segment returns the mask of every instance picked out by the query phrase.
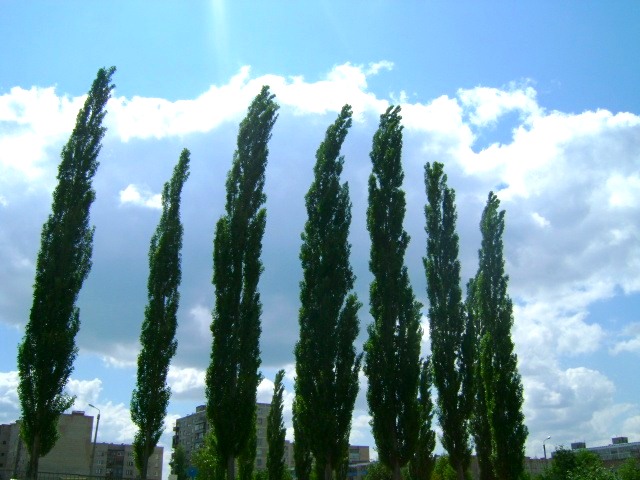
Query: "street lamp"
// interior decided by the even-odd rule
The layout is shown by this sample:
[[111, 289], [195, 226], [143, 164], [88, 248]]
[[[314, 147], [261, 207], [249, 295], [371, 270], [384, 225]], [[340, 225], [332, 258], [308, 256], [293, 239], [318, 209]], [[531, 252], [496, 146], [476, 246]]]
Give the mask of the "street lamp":
[[551, 439], [551, 436], [548, 436], [543, 442], [543, 446], [544, 458], [546, 462], [547, 457], [546, 452], [546, 446], [545, 444], [547, 440]]
[[89, 471], [89, 475], [92, 476], [93, 474], [93, 468], [94, 462], [95, 452], [97, 437], [98, 430], [100, 418], [100, 409], [91, 404], [87, 405], [99, 411], [98, 412], [96, 424], [96, 428], [94, 434], [93, 446], [92, 447], [91, 462]]

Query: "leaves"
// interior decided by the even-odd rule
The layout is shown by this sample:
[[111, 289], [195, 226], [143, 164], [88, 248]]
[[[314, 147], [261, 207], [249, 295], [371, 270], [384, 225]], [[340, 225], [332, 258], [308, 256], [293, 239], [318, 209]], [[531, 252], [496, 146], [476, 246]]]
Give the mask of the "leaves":
[[189, 175], [190, 151], [183, 149], [170, 181], [164, 184], [162, 199], [162, 214], [158, 225], [150, 242], [149, 257], [148, 299], [140, 335], [141, 350], [138, 357], [137, 384], [132, 394], [131, 407], [131, 418], [138, 428], [134, 441], [134, 448], [136, 465], [142, 479], [146, 479], [148, 460], [164, 430], [164, 420], [170, 396], [170, 389], [166, 382], [170, 362], [176, 351], [177, 345], [175, 338], [177, 323], [177, 314], [180, 298], [178, 288], [181, 281], [181, 269], [180, 265], [183, 229], [180, 219], [180, 203], [182, 189]]
[[297, 451], [298, 467], [304, 476], [307, 469], [306, 447], [312, 452], [318, 467], [323, 471], [325, 478], [339, 468], [343, 459], [348, 453], [348, 442], [351, 426], [351, 418], [358, 389], [358, 375], [362, 355], [357, 355], [353, 344], [359, 332], [358, 311], [361, 305], [355, 294], [351, 293], [355, 279], [349, 262], [350, 246], [348, 239], [351, 217], [351, 208], [348, 185], [339, 183], [344, 161], [339, 151], [351, 125], [352, 109], [345, 104], [336, 120], [327, 130], [324, 140], [317, 150], [313, 181], [305, 198], [308, 217], [303, 234], [300, 255], [303, 271], [303, 279], [300, 285], [301, 308], [299, 312], [300, 338], [295, 348], [297, 377], [295, 385], [296, 395], [295, 421], [296, 443], [300, 437], [307, 444]]
[[97, 158], [106, 129], [101, 125], [106, 113], [105, 106], [115, 85], [110, 83], [115, 67], [99, 70], [82, 108], [77, 115], [75, 126], [67, 143], [62, 149], [58, 175], [58, 183], [53, 193], [52, 211], [42, 229], [40, 250], [38, 254], [32, 306], [23, 341], [19, 346], [17, 360], [20, 380], [18, 390], [22, 414], [20, 433], [30, 453], [29, 476], [37, 476], [38, 458], [48, 453], [55, 444], [58, 437], [57, 424], [59, 416], [73, 404], [74, 398], [65, 394], [63, 390], [72, 371], [77, 352], [75, 338], [80, 326], [80, 311], [75, 305], [80, 289], [90, 270], [94, 229], [89, 226], [89, 210], [96, 195], [91, 184], [98, 166]]

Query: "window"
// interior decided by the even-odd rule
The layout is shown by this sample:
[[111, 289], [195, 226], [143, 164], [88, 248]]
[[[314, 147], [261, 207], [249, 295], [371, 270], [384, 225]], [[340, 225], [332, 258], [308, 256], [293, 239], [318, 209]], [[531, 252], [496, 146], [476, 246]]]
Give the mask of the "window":
[[126, 475], [131, 476], [133, 473], [134, 472], [130, 469], [127, 469], [125, 473]]
[[134, 462], [132, 461], [128, 461], [128, 466], [133, 466], [134, 464]]
[[101, 468], [97, 468], [96, 471], [97, 474], [101, 474], [102, 473], [102, 469]]

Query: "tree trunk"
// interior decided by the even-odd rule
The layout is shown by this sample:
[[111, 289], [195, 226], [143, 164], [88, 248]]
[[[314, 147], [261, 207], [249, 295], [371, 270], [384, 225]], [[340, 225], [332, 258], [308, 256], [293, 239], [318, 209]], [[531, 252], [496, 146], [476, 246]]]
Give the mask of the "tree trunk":
[[460, 480], [465, 480], [465, 474], [464, 469], [462, 463], [458, 463], [456, 466], [456, 471], [457, 479]]
[[149, 457], [147, 449], [146, 448], [143, 454], [144, 456], [142, 460], [142, 470], [140, 473], [140, 479], [142, 480], [146, 480], [147, 478], [148, 467], [149, 461]]
[[[38, 474], [38, 469], [40, 453], [40, 434], [36, 433], [34, 436], [29, 457], [29, 462], [28, 462], [26, 475], [28, 480], [37, 480]], [[21, 442], [22, 441], [19, 437], [18, 441]]]
[[227, 457], [227, 480], [235, 480], [235, 458], [232, 454]]
[[332, 480], [333, 476], [333, 471], [331, 463], [328, 460], [325, 465], [324, 478], [324, 480]]
[[402, 480], [401, 470], [399, 462], [396, 461], [394, 464], [393, 469], [393, 480]]

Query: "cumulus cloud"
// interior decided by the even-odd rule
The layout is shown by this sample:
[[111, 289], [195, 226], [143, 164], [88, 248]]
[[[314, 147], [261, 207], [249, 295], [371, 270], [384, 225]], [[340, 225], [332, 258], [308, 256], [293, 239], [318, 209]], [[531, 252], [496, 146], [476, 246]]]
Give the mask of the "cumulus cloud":
[[92, 380], [78, 380], [71, 378], [66, 385], [67, 392], [71, 395], [76, 396], [76, 400], [74, 404], [74, 408], [79, 409], [85, 409], [90, 403], [93, 404], [97, 401], [102, 389], [102, 382], [100, 379], [96, 378]]
[[[478, 224], [488, 190], [497, 190], [506, 215], [505, 250], [510, 292], [516, 305], [514, 335], [525, 386], [527, 420], [531, 429], [530, 451], [536, 451], [535, 438], [565, 433], [567, 442], [581, 435], [607, 438], [605, 430], [608, 421], [639, 432], [636, 408], [615, 401], [616, 387], [604, 369], [585, 368], [582, 360], [597, 355], [639, 351], [640, 337], [632, 325], [619, 336], [590, 312], [596, 302], [640, 293], [639, 194], [640, 116], [597, 109], [576, 114], [544, 109], [532, 84], [526, 83], [499, 88], [480, 86], [419, 103], [400, 93], [405, 131], [404, 152], [407, 198], [407, 228], [413, 239], [406, 257], [418, 297], [424, 302], [424, 274], [420, 270], [424, 247], [424, 206], [423, 163], [443, 160], [451, 186], [457, 190], [463, 283], [475, 272], [479, 243]], [[147, 243], [154, 224], [149, 209], [160, 207], [157, 192], [167, 175], [166, 149], [193, 145], [192, 175], [185, 189], [185, 235], [183, 277], [177, 360], [169, 375], [175, 397], [194, 399], [203, 392], [203, 377], [210, 351], [211, 287], [211, 242], [215, 220], [222, 210], [224, 175], [230, 163], [236, 126], [251, 99], [264, 83], [270, 85], [282, 108], [270, 146], [271, 152], [267, 174], [268, 226], [264, 247], [265, 282], [260, 282], [264, 303], [262, 344], [263, 364], [271, 369], [287, 364], [286, 388], [290, 399], [295, 371], [291, 354], [297, 331], [300, 232], [304, 223], [304, 196], [313, 166], [313, 155], [327, 125], [345, 102], [353, 105], [356, 121], [345, 143], [345, 180], [349, 182], [353, 204], [352, 253], [358, 295], [365, 305], [370, 277], [367, 267], [368, 246], [365, 225], [369, 149], [379, 114], [392, 102], [385, 94], [370, 91], [369, 79], [394, 67], [389, 61], [366, 65], [344, 64], [333, 67], [319, 80], [273, 75], [253, 76], [249, 67], [244, 67], [224, 85], [214, 85], [196, 98], [173, 101], [156, 98], [114, 96], [108, 107], [105, 155], [112, 155], [103, 165], [117, 185], [105, 196], [98, 181], [98, 224], [93, 276], [88, 283], [85, 312], [98, 302], [107, 278], [114, 289], [123, 284], [113, 325], [99, 341], [105, 365], [133, 369], [137, 354], [137, 339], [144, 299], [132, 300], [133, 279], [145, 288]], [[0, 298], [0, 320], [21, 325], [30, 295], [36, 247], [24, 248], [26, 233], [37, 240], [41, 219], [23, 228], [35, 204], [44, 213], [51, 199], [42, 194], [27, 205], [22, 199], [25, 188], [49, 194], [59, 151], [83, 98], [59, 97], [53, 88], [14, 89], [0, 98], [0, 194], [5, 200], [0, 211], [8, 220], [0, 233], [2, 264], [13, 266], [0, 280], [15, 290]], [[507, 117], [515, 118], [508, 140], [480, 146], [478, 140]], [[357, 401], [352, 442], [367, 436], [366, 403], [362, 392]], [[269, 401], [274, 387], [269, 379], [260, 384], [259, 399]], [[423, 318], [423, 354], [429, 346], [427, 317]], [[361, 311], [362, 332], [370, 320], [365, 307]], [[129, 227], [126, 243], [115, 224]], [[116, 208], [123, 203], [147, 208]], [[19, 150], [24, 163], [14, 161]], [[606, 351], [610, 337], [617, 342]], [[125, 155], [130, 150], [146, 155]]]
[[15, 421], [20, 407], [17, 390], [19, 381], [18, 372], [16, 371], [10, 371], [8, 372], [0, 372], [0, 422], [5, 423], [9, 423]]
[[203, 370], [187, 367], [182, 368], [177, 366], [171, 365], [169, 369], [167, 381], [174, 395], [181, 398], [189, 397], [197, 399], [204, 398], [206, 372]]
[[121, 190], [119, 194], [120, 204], [130, 204], [155, 209], [162, 209], [162, 195], [152, 193], [148, 188], [129, 184], [125, 189]]
[[630, 337], [629, 339], [621, 341], [615, 343], [610, 352], [616, 355], [624, 352], [633, 353], [640, 353], [640, 323], [635, 323], [635, 322], [625, 326], [621, 336]]

